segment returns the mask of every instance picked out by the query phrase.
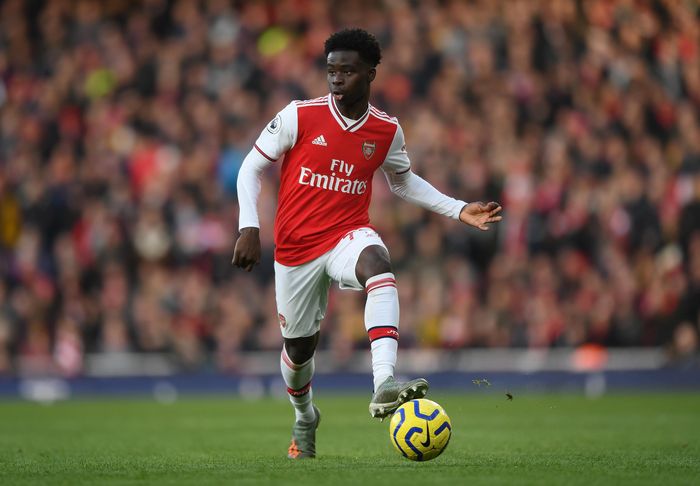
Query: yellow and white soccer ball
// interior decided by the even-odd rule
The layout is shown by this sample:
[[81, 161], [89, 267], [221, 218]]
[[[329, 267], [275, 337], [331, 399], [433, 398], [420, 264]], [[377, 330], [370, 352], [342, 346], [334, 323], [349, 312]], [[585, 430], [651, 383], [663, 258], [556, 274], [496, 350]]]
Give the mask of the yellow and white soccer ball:
[[401, 405], [393, 415], [390, 424], [390, 439], [397, 451], [410, 460], [419, 461], [427, 461], [439, 456], [447, 446], [450, 440], [452, 427], [450, 419], [443, 409], [438, 403], [425, 399], [415, 399]]

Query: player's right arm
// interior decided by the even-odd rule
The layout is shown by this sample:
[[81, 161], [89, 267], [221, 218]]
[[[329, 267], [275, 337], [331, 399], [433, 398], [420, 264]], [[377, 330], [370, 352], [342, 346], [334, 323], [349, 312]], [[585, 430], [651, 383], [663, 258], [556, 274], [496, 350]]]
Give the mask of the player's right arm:
[[259, 218], [257, 208], [257, 203], [260, 192], [262, 174], [265, 169], [295, 145], [297, 134], [297, 112], [296, 105], [293, 101], [279, 113], [266, 127], [261, 133], [252, 149], [244, 160], [238, 175], [237, 190], [239, 205], [239, 229], [240, 235], [236, 242], [232, 260], [233, 265], [249, 271], [260, 262], [261, 254], [261, 247], [259, 233]]
[[261, 179], [263, 171], [272, 163], [254, 148], [245, 158], [240, 169], [237, 182], [237, 191], [239, 203], [239, 229], [240, 235], [236, 242], [232, 261], [233, 265], [244, 269], [249, 272], [259, 263], [261, 256], [261, 247], [259, 235], [259, 220], [257, 208], [257, 202], [261, 187]]

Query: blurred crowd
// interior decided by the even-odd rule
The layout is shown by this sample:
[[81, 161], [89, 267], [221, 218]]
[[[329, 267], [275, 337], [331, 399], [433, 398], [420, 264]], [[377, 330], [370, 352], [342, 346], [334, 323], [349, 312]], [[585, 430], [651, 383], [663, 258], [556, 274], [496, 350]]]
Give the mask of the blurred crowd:
[[[230, 261], [237, 230], [236, 177], [242, 161], [265, 124], [292, 99], [313, 98], [327, 93], [322, 42], [339, 27], [362, 26], [376, 35], [384, 49], [373, 90], [373, 104], [401, 120], [414, 170], [447, 194], [467, 200], [499, 200], [504, 206], [504, 222], [485, 234], [407, 204], [391, 194], [383, 178], [376, 179], [371, 217], [392, 255], [401, 301], [401, 346], [426, 348], [602, 346], [665, 346], [676, 363], [697, 357], [700, 302], [700, 8], [695, 0], [425, 0], [349, 1], [109, 0], [0, 0], [0, 373], [55, 370], [69, 375], [82, 373], [86, 353], [164, 352], [185, 369], [237, 370], [240, 351], [281, 348], [274, 301], [272, 232], [279, 168], [266, 172], [260, 202], [264, 261], [250, 274], [231, 268]], [[368, 346], [363, 323], [364, 294], [333, 289], [320, 347], [332, 350], [339, 359]]]

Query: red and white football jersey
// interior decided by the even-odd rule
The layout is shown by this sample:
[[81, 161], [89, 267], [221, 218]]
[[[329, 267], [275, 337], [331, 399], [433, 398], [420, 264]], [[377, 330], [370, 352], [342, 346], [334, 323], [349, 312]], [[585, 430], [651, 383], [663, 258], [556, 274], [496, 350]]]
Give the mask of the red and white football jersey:
[[314, 259], [331, 249], [348, 232], [357, 228], [370, 226], [368, 211], [371, 198], [373, 173], [380, 167], [389, 174], [407, 172], [410, 168], [410, 161], [406, 153], [403, 132], [396, 119], [370, 105], [366, 113], [358, 120], [344, 119], [330, 94], [317, 99], [291, 102], [268, 124], [256, 141], [255, 149], [272, 162], [286, 154], [281, 169], [281, 180], [275, 224], [275, 260], [284, 265], [296, 266]]

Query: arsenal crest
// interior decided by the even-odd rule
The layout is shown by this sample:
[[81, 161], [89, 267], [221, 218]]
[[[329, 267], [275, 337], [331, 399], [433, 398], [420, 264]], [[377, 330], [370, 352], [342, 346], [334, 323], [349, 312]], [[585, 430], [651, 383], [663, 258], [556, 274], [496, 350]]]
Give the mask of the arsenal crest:
[[362, 151], [365, 158], [365, 159], [369, 160], [373, 155], [375, 151], [376, 147], [376, 143], [373, 141], [364, 141], [363, 145], [362, 146]]

